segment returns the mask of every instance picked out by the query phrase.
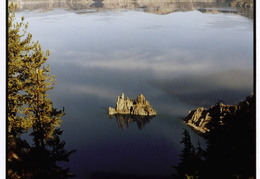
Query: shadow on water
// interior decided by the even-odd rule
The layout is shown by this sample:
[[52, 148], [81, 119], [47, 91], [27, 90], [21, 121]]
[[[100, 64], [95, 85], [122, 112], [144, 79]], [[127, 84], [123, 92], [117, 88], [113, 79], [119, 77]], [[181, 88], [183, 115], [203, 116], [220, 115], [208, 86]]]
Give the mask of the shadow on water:
[[102, 179], [106, 178], [117, 179], [166, 179], [173, 178], [170, 176], [153, 175], [144, 175], [130, 174], [126, 174], [114, 172], [102, 172], [96, 171], [98, 172], [92, 172], [88, 174], [89, 178], [92, 179]]
[[119, 127], [123, 130], [124, 130], [129, 127], [131, 123], [136, 123], [139, 129], [142, 130], [145, 126], [147, 124], [156, 116], [146, 116], [134, 115], [120, 114], [116, 114], [114, 115], [109, 116], [110, 121], [111, 120], [115, 117]]
[[77, 151], [75, 150], [67, 151], [64, 147], [66, 142], [61, 140], [59, 136], [64, 132], [57, 128], [52, 140], [48, 140], [45, 146], [37, 146], [34, 144], [30, 145], [28, 141], [19, 137], [9, 140], [8, 151], [8, 159], [7, 163], [8, 173], [8, 178], [19, 178], [42, 179], [63, 179], [70, 178], [76, 175], [70, 172], [69, 168], [63, 168], [56, 163], [59, 162], [69, 162], [69, 156], [73, 153]]

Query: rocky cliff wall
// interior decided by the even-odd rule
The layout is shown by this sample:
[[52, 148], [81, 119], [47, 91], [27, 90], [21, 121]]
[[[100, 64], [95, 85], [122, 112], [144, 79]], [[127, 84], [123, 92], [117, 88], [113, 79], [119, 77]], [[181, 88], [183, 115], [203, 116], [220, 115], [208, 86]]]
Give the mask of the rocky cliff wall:
[[230, 4], [231, 6], [242, 7], [253, 8], [254, 6], [254, 0], [232, 0]]
[[237, 105], [226, 105], [222, 103], [219, 103], [215, 105], [210, 107], [209, 109], [203, 108], [205, 107], [200, 107], [194, 110], [189, 112], [188, 116], [183, 119], [185, 123], [193, 128], [194, 128], [194, 130], [200, 133], [205, 133], [210, 131], [212, 119], [214, 118], [216, 119], [217, 117], [218, 122], [220, 125], [224, 125], [224, 122], [221, 120], [226, 117], [224, 116], [230, 115], [234, 115], [239, 108], [239, 106]]

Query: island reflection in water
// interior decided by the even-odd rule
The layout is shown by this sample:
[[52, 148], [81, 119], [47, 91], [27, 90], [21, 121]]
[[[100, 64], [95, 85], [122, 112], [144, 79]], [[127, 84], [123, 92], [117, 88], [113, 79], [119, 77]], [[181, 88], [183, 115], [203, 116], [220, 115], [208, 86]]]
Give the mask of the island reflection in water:
[[129, 127], [131, 123], [136, 123], [138, 127], [138, 129], [142, 130], [155, 116], [146, 116], [136, 115], [120, 114], [113, 114], [115, 115], [110, 115], [109, 118], [111, 121], [115, 116], [116, 122], [117, 122], [119, 127], [123, 130], [124, 130]]

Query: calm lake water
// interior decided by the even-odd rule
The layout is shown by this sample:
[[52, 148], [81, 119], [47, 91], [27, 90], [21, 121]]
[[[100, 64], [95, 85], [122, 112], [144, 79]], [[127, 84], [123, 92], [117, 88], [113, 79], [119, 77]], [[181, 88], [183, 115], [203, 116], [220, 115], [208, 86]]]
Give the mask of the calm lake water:
[[[144, 5], [137, 1], [124, 4], [113, 5], [100, 1], [93, 1], [88, 4], [68, 4], [59, 2], [55, 4], [24, 4], [17, 10], [17, 20], [23, 15], [29, 24], [29, 32], [33, 34], [34, 41], [39, 41], [44, 50], [50, 49], [50, 56], [48, 62], [51, 67], [51, 73], [56, 76], [57, 82], [50, 94], [53, 104], [59, 109], [65, 108], [66, 115], [62, 118], [63, 122], [60, 129], [64, 130], [62, 138], [66, 143], [66, 150], [77, 149], [77, 152], [71, 155], [70, 162], [61, 165], [70, 167], [71, 172], [75, 173], [77, 179], [88, 178], [94, 178], [98, 175], [135, 175], [170, 176], [174, 171], [171, 165], [176, 165], [179, 161], [179, 155], [183, 146], [179, 143], [182, 138], [183, 127], [188, 129], [195, 145], [198, 138], [203, 143], [202, 139], [180, 121], [180, 117], [186, 116], [190, 110], [200, 106], [208, 107], [221, 100], [228, 104], [233, 104], [242, 100], [253, 92], [253, 23], [252, 14], [244, 9], [231, 8], [224, 3], [177, 3], [177, 5], [152, 3]], [[142, 122], [134, 121], [129, 124], [122, 119], [110, 118], [107, 113], [108, 106], [115, 107], [116, 98], [122, 93], [131, 98], [136, 98], [138, 94], [142, 93], [157, 112], [157, 116], [147, 121]]]

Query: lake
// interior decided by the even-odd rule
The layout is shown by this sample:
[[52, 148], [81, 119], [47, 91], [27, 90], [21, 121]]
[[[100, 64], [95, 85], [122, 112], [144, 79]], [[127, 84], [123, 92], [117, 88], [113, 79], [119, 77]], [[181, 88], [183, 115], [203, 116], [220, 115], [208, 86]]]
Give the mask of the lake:
[[[49, 94], [55, 106], [59, 109], [65, 108], [66, 115], [62, 119], [61, 129], [64, 130], [62, 137], [68, 150], [76, 149], [78, 151], [70, 156], [70, 161], [60, 165], [70, 167], [70, 171], [74, 173], [78, 179], [85, 178], [102, 178], [102, 176], [124, 178], [128, 176], [143, 177], [168, 177], [175, 171], [171, 166], [178, 164], [182, 146], [181, 141], [184, 128], [190, 132], [195, 146], [198, 140], [205, 145], [203, 140], [181, 121], [181, 117], [187, 116], [189, 111], [201, 106], [208, 108], [219, 100], [223, 100], [227, 104], [236, 104], [253, 92], [254, 78], [254, 47], [253, 28], [254, 22], [252, 9], [230, 7], [227, 3], [215, 0], [209, 1], [188, 2], [182, 1], [113, 1], [105, 0], [71, 1], [19, 1], [16, 17], [19, 21], [22, 15], [29, 24], [28, 31], [33, 34], [33, 41], [39, 41], [44, 50], [50, 49], [50, 56], [47, 63], [51, 65], [51, 74], [56, 76], [57, 82]], [[141, 92], [157, 112], [155, 118], [144, 120], [128, 120], [123, 118], [110, 117], [107, 113], [108, 107], [115, 107], [116, 98], [123, 93], [134, 100]]]

